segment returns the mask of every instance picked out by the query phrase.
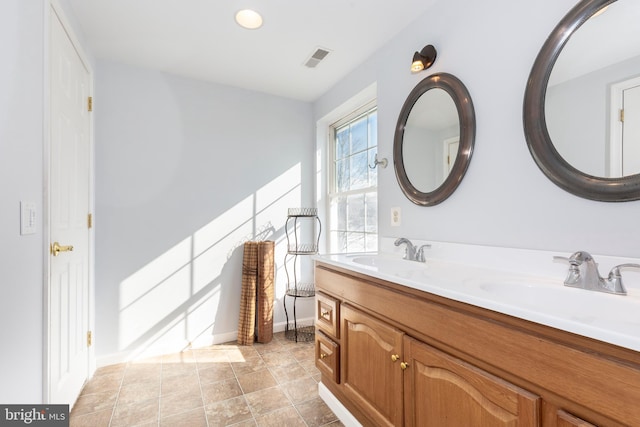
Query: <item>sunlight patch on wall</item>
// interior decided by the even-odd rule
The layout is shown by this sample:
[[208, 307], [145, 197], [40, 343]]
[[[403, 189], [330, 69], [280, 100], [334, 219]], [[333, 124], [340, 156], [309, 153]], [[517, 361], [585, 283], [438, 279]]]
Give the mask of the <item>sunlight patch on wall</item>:
[[221, 275], [228, 260], [229, 248], [246, 235], [253, 232], [254, 196], [251, 195], [223, 213], [193, 234], [193, 290], [197, 291], [208, 285], [213, 279]]
[[189, 299], [190, 295], [190, 273], [191, 236], [172, 248], [123, 281], [120, 287], [120, 317], [119, 348], [126, 349], [143, 335], [150, 332], [169, 313]]
[[[229, 208], [208, 223], [121, 282], [120, 289], [119, 350], [139, 354], [153, 354], [153, 349], [160, 351], [172, 351], [179, 350], [199, 339], [213, 339], [213, 335], [236, 333], [239, 312], [239, 297], [241, 285], [243, 242], [258, 239], [276, 241], [276, 300], [283, 295], [286, 287], [286, 277], [280, 273], [286, 250], [284, 227], [288, 208], [299, 206], [302, 198], [301, 187], [302, 164], [298, 163], [245, 198]], [[276, 317], [281, 310], [276, 301], [274, 313]]]

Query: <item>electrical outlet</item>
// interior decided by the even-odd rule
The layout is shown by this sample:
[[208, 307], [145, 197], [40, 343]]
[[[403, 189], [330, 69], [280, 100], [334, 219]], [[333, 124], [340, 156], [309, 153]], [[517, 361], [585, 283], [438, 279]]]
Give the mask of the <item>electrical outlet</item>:
[[391, 226], [392, 226], [396, 227], [401, 225], [401, 209], [398, 207], [393, 207], [395, 208], [391, 208]]

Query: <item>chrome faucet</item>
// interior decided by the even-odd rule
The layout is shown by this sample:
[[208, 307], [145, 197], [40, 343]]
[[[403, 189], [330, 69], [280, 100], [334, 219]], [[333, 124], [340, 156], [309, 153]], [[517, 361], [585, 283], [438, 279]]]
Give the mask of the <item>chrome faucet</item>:
[[409, 240], [406, 238], [398, 238], [394, 243], [395, 246], [399, 246], [402, 244], [406, 244], [405, 254], [404, 259], [413, 261], [422, 262], [427, 262], [424, 254], [424, 249], [432, 246], [428, 244], [423, 245], [418, 248]]
[[566, 278], [564, 282], [565, 286], [575, 287], [590, 290], [621, 295], [628, 294], [622, 282], [621, 269], [626, 268], [640, 268], [640, 264], [635, 264], [629, 263], [625, 264], [621, 264], [612, 268], [607, 278], [601, 277], [598, 270], [598, 265], [590, 254], [584, 251], [577, 251], [568, 258], [564, 257], [554, 257], [555, 260], [561, 260], [569, 262], [569, 270]]

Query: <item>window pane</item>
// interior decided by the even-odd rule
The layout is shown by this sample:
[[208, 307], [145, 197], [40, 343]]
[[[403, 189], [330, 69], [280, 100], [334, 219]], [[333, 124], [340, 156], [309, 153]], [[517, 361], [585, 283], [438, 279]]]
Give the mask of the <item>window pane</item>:
[[368, 175], [368, 157], [366, 151], [355, 155], [351, 157], [350, 168], [350, 184], [349, 188], [352, 190], [354, 189], [365, 188], [369, 186]]
[[366, 212], [365, 231], [372, 233], [377, 233], [377, 193], [370, 192], [366, 194], [366, 204], [365, 206]]
[[337, 192], [341, 192], [349, 190], [350, 185], [349, 178], [349, 160], [348, 158], [344, 160], [340, 160], [336, 162], [336, 187]]
[[369, 115], [368, 119], [368, 130], [369, 134], [368, 143], [368, 147], [373, 147], [377, 146], [377, 112], [374, 112]]
[[341, 159], [349, 154], [349, 137], [350, 139], [349, 130], [349, 126], [344, 126], [346, 127], [341, 128], [336, 131], [336, 151], [335, 149], [336, 155], [336, 159]]
[[368, 144], [368, 135], [367, 116], [366, 116], [351, 124], [351, 154], [356, 153], [363, 150], [367, 148]]
[[348, 231], [356, 231], [363, 232], [365, 229], [365, 206], [364, 202], [365, 198], [364, 194], [349, 195], [347, 199], [348, 206], [347, 210], [348, 214], [347, 223], [347, 227]]
[[360, 233], [347, 233], [347, 252], [365, 252], [365, 245], [364, 234]]

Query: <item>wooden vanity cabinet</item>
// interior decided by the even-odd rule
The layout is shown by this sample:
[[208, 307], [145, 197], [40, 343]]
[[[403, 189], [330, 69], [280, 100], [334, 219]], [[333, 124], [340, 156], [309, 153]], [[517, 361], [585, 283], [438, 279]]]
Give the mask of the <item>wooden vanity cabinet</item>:
[[[326, 264], [316, 262], [315, 280], [319, 295], [316, 342], [316, 365], [322, 374], [322, 382], [364, 426], [414, 426], [418, 427], [481, 426], [605, 427], [640, 426], [640, 356], [637, 352], [452, 300]], [[339, 359], [326, 356], [329, 348]], [[335, 360], [330, 369], [326, 368], [327, 360]]]

